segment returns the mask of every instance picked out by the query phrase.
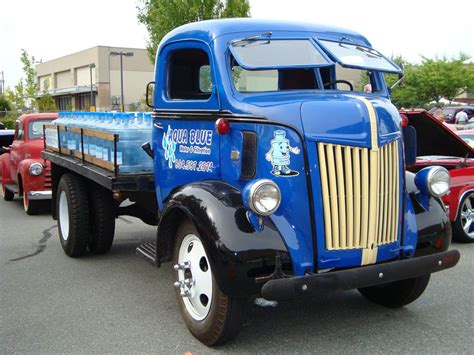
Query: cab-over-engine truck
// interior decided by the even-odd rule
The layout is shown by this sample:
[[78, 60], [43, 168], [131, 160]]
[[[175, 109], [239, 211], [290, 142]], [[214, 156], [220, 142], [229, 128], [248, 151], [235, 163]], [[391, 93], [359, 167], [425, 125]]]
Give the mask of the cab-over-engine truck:
[[[455, 266], [460, 256], [457, 250], [447, 250], [451, 240], [450, 224], [440, 197], [449, 190], [449, 176], [443, 167], [431, 167], [414, 174], [405, 171], [405, 160], [412, 156], [415, 145], [405, 146], [400, 115], [390, 101], [383, 73], [402, 74], [399, 67], [372, 47], [365, 37], [351, 31], [309, 24], [287, 23], [246, 19], [205, 21], [178, 27], [163, 38], [157, 51], [153, 101], [153, 140], [143, 147], [154, 160], [154, 172], [149, 174], [122, 174], [115, 156], [113, 167], [94, 165], [95, 160], [84, 154], [69, 156], [66, 149], [45, 148], [44, 158], [51, 161], [53, 189], [53, 218], [57, 219], [61, 243], [67, 256], [78, 257], [87, 252], [106, 253], [112, 245], [116, 217], [125, 213], [157, 227], [156, 241], [138, 247], [136, 251], [157, 266], [172, 260], [176, 274], [176, 295], [179, 310], [190, 332], [203, 343], [211, 346], [226, 342], [237, 334], [241, 325], [242, 309], [248, 296], [259, 295], [271, 301], [338, 290], [357, 289], [369, 300], [388, 307], [401, 307], [417, 299], [427, 287], [431, 274]], [[364, 75], [370, 82], [363, 89], [353, 85]], [[416, 138], [413, 132], [406, 132], [405, 141]], [[119, 206], [126, 198], [134, 203], [125, 207]]]

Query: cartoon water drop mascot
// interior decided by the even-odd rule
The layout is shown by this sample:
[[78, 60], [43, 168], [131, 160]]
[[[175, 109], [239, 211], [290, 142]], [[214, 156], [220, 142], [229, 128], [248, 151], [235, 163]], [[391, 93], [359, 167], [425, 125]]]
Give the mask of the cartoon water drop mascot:
[[301, 150], [297, 147], [291, 147], [289, 141], [286, 137], [286, 132], [282, 130], [276, 130], [274, 133], [274, 137], [271, 141], [271, 146], [270, 150], [266, 153], [265, 157], [267, 161], [271, 162], [273, 166], [271, 173], [276, 176], [295, 176], [299, 174], [297, 171], [292, 170], [289, 168], [290, 162], [290, 152], [294, 154], [299, 154]]
[[168, 126], [168, 132], [164, 133], [162, 141], [162, 145], [165, 151], [165, 159], [166, 161], [167, 159], [169, 168], [172, 168], [173, 164], [176, 160], [175, 153], [176, 147], [176, 143], [173, 141], [172, 136], [172, 131], [170, 126]]

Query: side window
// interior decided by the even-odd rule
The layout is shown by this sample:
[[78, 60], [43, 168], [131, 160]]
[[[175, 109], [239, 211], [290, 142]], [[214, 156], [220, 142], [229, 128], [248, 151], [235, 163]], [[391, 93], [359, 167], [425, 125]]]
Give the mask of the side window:
[[207, 100], [211, 97], [212, 91], [212, 82], [209, 58], [207, 54], [203, 49], [183, 49], [172, 52], [169, 59], [169, 69], [168, 73], [169, 77], [168, 97], [173, 100]]
[[17, 121], [16, 124], [16, 139], [19, 140], [24, 140], [24, 133], [23, 126], [20, 121]]

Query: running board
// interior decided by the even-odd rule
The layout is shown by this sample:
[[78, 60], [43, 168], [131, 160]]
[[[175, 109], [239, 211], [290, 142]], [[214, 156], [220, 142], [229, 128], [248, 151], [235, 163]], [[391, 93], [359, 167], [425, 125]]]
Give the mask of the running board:
[[5, 184], [5, 189], [13, 193], [18, 194], [18, 185], [14, 184], [7, 184], [6, 186]]
[[136, 253], [139, 257], [140, 256], [153, 265], [158, 266], [156, 258], [156, 242], [149, 242], [141, 245], [136, 248]]

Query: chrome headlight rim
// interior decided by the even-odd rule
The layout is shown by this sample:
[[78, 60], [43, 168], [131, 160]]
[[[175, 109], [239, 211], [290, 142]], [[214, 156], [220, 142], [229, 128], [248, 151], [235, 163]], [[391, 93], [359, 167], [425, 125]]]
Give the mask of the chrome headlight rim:
[[[436, 166], [431, 168], [428, 172], [426, 179], [426, 184], [429, 194], [435, 197], [439, 198], [443, 196], [449, 192], [450, 188], [450, 177], [449, 173], [447, 169], [441, 166]], [[433, 190], [433, 180], [436, 174], [439, 174], [442, 173], [446, 174], [447, 178], [446, 182], [448, 187], [447, 187], [446, 191], [442, 192], [443, 193], [438, 193]]]
[[35, 162], [31, 164], [28, 169], [29, 173], [34, 176], [38, 176], [42, 174], [44, 170], [44, 168], [42, 164], [38, 162]]
[[[272, 214], [279, 208], [281, 201], [281, 191], [278, 186], [275, 182], [269, 179], [261, 179], [252, 183], [251, 187], [250, 185], [248, 196], [246, 201], [250, 210], [258, 215], [263, 216], [268, 216]], [[270, 210], [266, 211], [262, 211], [257, 208], [255, 199], [256, 197], [256, 192], [265, 185], [269, 185], [275, 188], [277, 192], [277, 202], [274, 208]]]

